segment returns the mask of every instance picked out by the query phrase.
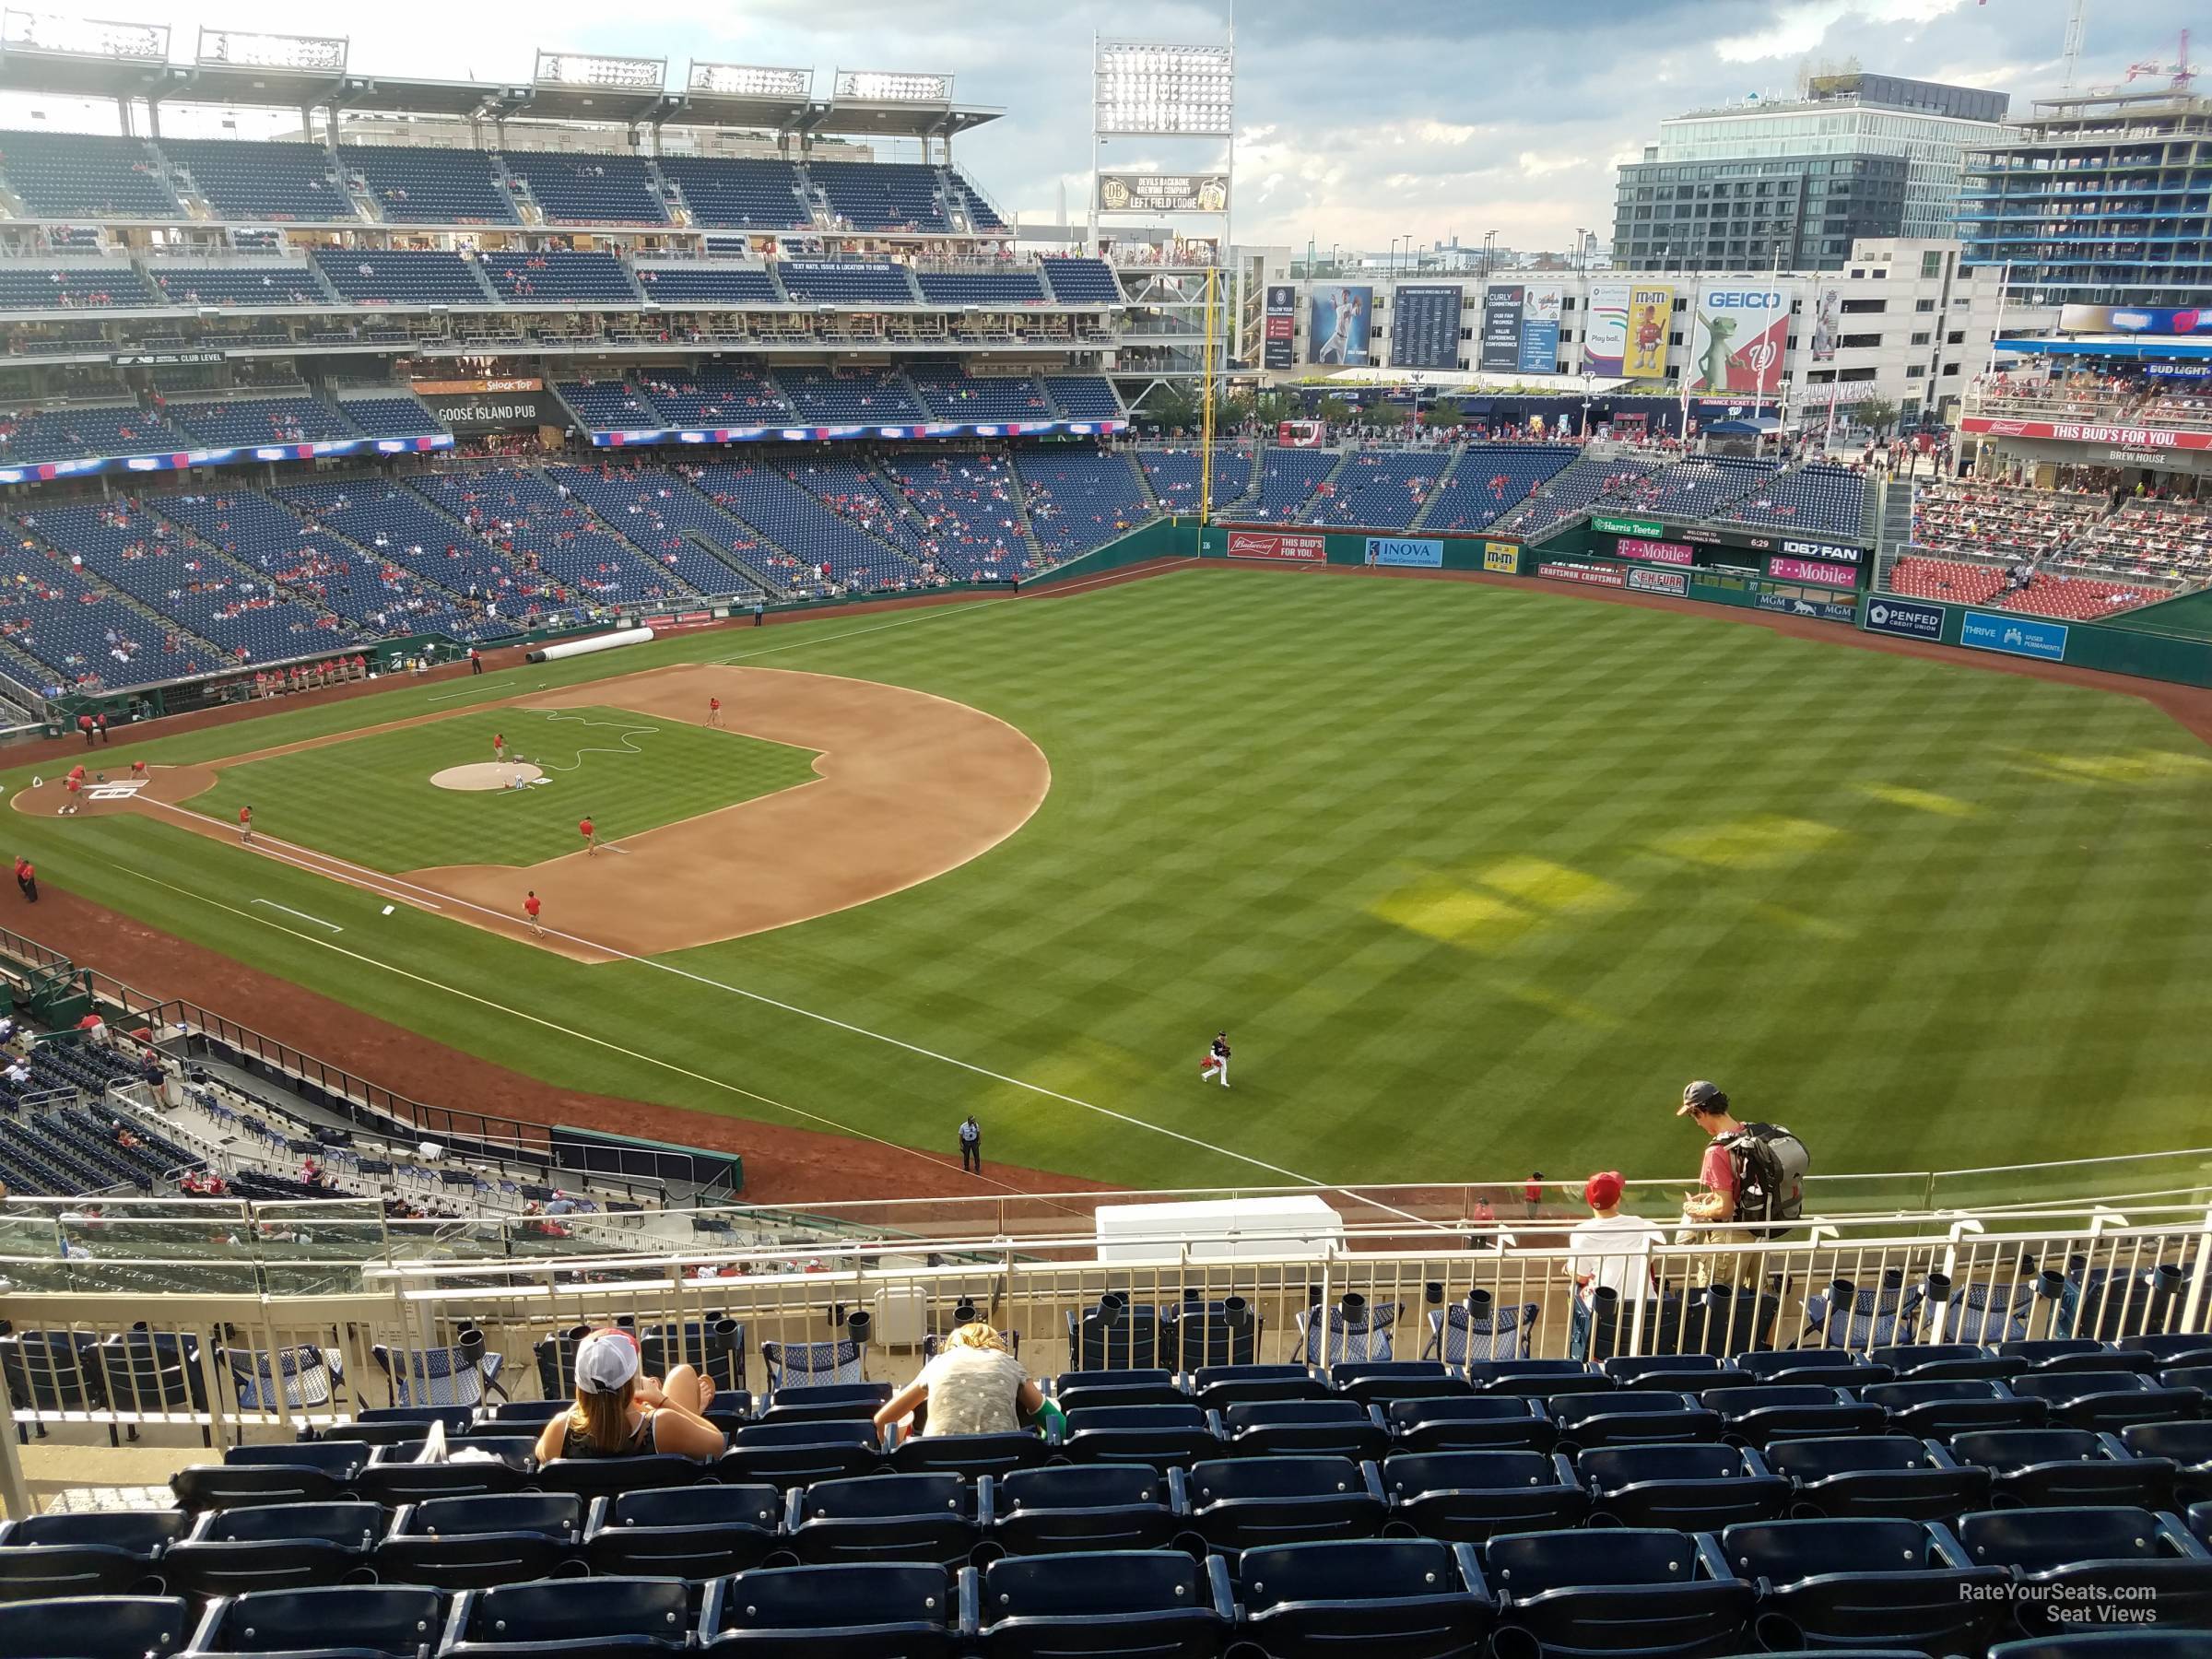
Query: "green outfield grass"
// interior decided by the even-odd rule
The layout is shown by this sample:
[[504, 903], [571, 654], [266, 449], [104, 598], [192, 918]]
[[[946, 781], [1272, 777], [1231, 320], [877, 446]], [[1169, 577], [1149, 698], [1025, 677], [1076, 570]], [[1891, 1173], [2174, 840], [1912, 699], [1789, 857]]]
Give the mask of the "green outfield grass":
[[[951, 1148], [958, 1118], [977, 1109], [990, 1159], [1150, 1184], [1465, 1179], [1694, 1170], [1695, 1135], [1670, 1113], [1685, 1079], [1719, 1078], [1744, 1112], [1790, 1123], [1825, 1171], [1947, 1167], [2196, 1145], [2204, 1138], [2212, 1030], [2201, 1008], [2212, 950], [2212, 751], [2136, 699], [1787, 637], [1718, 618], [1612, 606], [1523, 587], [1322, 577], [1216, 566], [1047, 602], [994, 602], [690, 637], [471, 684], [488, 697], [715, 656], [911, 686], [981, 707], [1028, 732], [1052, 760], [1052, 793], [1020, 834], [958, 872], [855, 911], [652, 963], [589, 967], [379, 900], [140, 817], [11, 820], [46, 878], [372, 1013], [566, 1087]], [[418, 713], [439, 691], [416, 687], [162, 741], [156, 759], [202, 759]], [[304, 806], [329, 833], [373, 806], [340, 775]], [[1221, 1026], [1237, 1049], [1232, 1090], [1198, 1083], [1200, 1047]], [[794, 849], [733, 849], [733, 865], [769, 872]], [[256, 897], [329, 919], [344, 935], [300, 926]]]
[[[577, 820], [593, 815], [602, 839], [616, 840], [815, 780], [813, 751], [609, 707], [583, 706], [552, 712], [511, 708], [453, 715], [429, 724], [380, 732], [222, 769], [214, 786], [191, 800], [193, 807], [230, 824], [250, 805], [257, 831], [388, 872], [477, 862], [526, 865], [577, 851]], [[492, 760], [494, 735], [506, 736], [510, 752], [536, 763], [552, 782], [519, 790], [459, 792], [432, 785], [431, 775], [449, 767]]]

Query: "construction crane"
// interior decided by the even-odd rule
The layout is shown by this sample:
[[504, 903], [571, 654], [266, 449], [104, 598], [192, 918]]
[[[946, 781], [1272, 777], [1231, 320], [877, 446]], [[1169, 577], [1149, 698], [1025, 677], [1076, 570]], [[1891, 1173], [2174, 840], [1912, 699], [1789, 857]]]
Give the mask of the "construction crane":
[[2062, 51], [2062, 92], [2070, 92], [2073, 87], [2076, 70], [2084, 44], [2088, 0], [2071, 0]]
[[2195, 76], [2188, 58], [2189, 30], [2184, 29], [2180, 31], [2178, 52], [2174, 62], [2146, 61], [2130, 65], [2124, 78], [2130, 83], [2139, 76], [2165, 75], [2169, 76], [2170, 88], [2178, 93], [2187, 92]]

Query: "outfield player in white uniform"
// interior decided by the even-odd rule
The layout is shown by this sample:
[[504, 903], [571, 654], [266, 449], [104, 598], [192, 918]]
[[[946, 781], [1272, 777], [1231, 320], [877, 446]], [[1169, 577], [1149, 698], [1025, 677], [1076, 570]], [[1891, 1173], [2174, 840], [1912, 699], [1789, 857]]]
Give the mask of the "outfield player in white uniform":
[[1223, 1088], [1230, 1088], [1228, 1076], [1230, 1053], [1225, 1032], [1219, 1032], [1213, 1041], [1202, 1064], [1201, 1076], [1203, 1081], [1218, 1080]]

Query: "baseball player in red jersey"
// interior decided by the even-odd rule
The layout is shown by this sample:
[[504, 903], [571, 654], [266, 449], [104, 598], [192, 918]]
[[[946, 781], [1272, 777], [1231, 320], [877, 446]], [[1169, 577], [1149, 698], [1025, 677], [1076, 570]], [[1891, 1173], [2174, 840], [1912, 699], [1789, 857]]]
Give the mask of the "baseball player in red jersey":
[[710, 712], [707, 724], [712, 727], [719, 727], [723, 725], [722, 713], [722, 701], [718, 696], [710, 696]]
[[540, 922], [542, 901], [533, 889], [527, 892], [524, 907], [532, 932], [535, 936], [544, 937], [544, 930]]
[[132, 760], [131, 767], [131, 776], [135, 779], [144, 779], [147, 775], [147, 763], [143, 759]]
[[505, 753], [505, 740], [502, 733], [495, 733], [493, 743], [495, 757], [495, 761], [503, 761]]
[[61, 812], [65, 815], [76, 815], [79, 806], [79, 792], [82, 786], [82, 777], [77, 773], [72, 773], [65, 781], [67, 793], [67, 799]]
[[252, 841], [253, 828], [253, 811], [250, 806], [243, 806], [240, 810], [239, 818], [241, 833], [241, 844], [250, 844]]
[[580, 820], [578, 827], [580, 835], [584, 841], [587, 856], [595, 854], [597, 848], [595, 834], [595, 826], [593, 819], [588, 816]]

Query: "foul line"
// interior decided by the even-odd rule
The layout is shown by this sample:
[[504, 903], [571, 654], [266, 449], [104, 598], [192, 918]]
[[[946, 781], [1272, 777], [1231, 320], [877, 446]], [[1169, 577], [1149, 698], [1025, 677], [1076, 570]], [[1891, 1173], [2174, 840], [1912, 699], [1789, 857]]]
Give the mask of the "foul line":
[[343, 933], [343, 928], [322, 919], [265, 899], [256, 898], [250, 902], [275, 909], [325, 928], [334, 934]]
[[[347, 958], [508, 1016], [774, 1109], [827, 1126], [843, 1135], [872, 1143], [950, 1171], [954, 1167], [950, 1159], [892, 1142], [818, 1113], [800, 1109], [658, 1057], [636, 1051], [584, 1031], [507, 1006], [294, 929], [108, 859], [94, 860], [175, 893]], [[1032, 1195], [995, 1177], [980, 1178], [1016, 1195]]]

